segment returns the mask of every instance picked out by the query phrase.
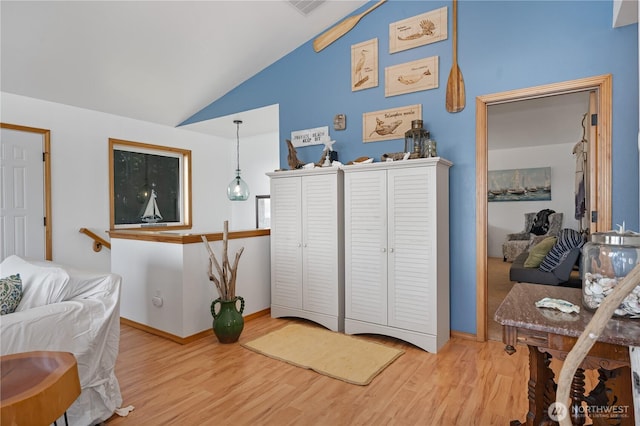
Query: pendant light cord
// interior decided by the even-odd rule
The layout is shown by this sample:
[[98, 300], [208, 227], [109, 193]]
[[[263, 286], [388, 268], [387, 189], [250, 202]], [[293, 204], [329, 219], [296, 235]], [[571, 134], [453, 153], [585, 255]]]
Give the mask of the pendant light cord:
[[236, 176], [239, 176], [239, 170], [240, 172], [239, 163], [239, 127], [242, 122], [241, 120], [234, 120], [234, 124], [235, 122], [237, 125], [237, 163]]

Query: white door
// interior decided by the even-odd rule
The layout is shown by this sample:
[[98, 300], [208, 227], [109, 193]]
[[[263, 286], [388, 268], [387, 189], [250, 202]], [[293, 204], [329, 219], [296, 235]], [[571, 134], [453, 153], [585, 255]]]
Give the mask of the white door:
[[43, 138], [42, 134], [2, 128], [0, 139], [0, 229], [2, 233], [2, 242], [0, 246], [0, 260], [14, 254], [28, 258], [44, 260], [46, 255], [45, 250], [45, 222], [43, 151]]
[[344, 181], [345, 201], [345, 314], [346, 318], [387, 325], [387, 203], [386, 170], [345, 173]]
[[434, 305], [436, 300], [437, 276], [436, 264], [437, 246], [435, 227], [437, 226], [436, 203], [435, 167], [408, 167], [408, 168], [388, 170], [388, 238], [389, 244], [388, 299], [388, 325], [395, 327], [432, 334], [437, 333]]
[[302, 178], [302, 212], [303, 224], [302, 228], [303, 260], [303, 310], [331, 315], [338, 315], [338, 223], [336, 194], [338, 194], [336, 173], [325, 175], [306, 176]]
[[271, 178], [271, 254], [272, 258], [271, 275], [271, 294], [272, 304], [290, 308], [302, 309], [302, 266], [301, 207], [301, 177]]

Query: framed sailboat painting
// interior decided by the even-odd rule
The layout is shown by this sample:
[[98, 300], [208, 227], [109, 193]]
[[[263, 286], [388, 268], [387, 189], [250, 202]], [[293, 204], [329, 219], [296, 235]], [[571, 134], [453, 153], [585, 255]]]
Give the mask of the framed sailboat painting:
[[488, 202], [507, 201], [540, 201], [551, 200], [551, 167], [541, 167], [537, 168], [526, 168], [488, 171]]
[[142, 228], [147, 229], [191, 229], [191, 151], [182, 149], [109, 138], [110, 229]]

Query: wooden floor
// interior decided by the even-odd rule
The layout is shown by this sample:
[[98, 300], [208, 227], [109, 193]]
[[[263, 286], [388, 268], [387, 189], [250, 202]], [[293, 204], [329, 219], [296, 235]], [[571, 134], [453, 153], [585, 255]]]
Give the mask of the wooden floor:
[[494, 320], [494, 315], [496, 310], [504, 299], [515, 283], [509, 280], [509, 270], [511, 266], [512, 262], [504, 262], [502, 258], [489, 257], [487, 264], [487, 290], [487, 334], [489, 340], [502, 341], [502, 326]]
[[[107, 421], [107, 426], [132, 425], [430, 425], [506, 425], [513, 419], [523, 420], [527, 408], [526, 385], [528, 378], [527, 347], [518, 347], [516, 354], [509, 356], [503, 350], [503, 344], [498, 342], [481, 343], [457, 338], [451, 339], [438, 354], [431, 354], [399, 340], [380, 336], [366, 335], [373, 340], [402, 349], [406, 352], [366, 386], [353, 385], [266, 357], [243, 348], [238, 344], [219, 344], [212, 335], [186, 345], [181, 345], [160, 337], [123, 325], [116, 372], [123, 395], [123, 406], [133, 405], [135, 409], [126, 417], [114, 416]], [[293, 319], [276, 319], [263, 316], [246, 322], [240, 341], [248, 341], [293, 322], [314, 323]]]

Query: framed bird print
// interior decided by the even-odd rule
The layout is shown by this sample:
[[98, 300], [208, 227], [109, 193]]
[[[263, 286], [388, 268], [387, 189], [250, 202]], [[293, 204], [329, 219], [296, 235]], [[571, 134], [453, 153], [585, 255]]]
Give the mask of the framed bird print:
[[351, 86], [353, 92], [378, 86], [378, 38], [369, 40], [351, 46]]
[[438, 88], [438, 55], [385, 68], [385, 97]]
[[397, 139], [403, 139], [405, 132], [411, 128], [411, 120], [422, 119], [422, 104], [412, 105], [385, 110], [376, 111], [363, 114], [363, 143]]

